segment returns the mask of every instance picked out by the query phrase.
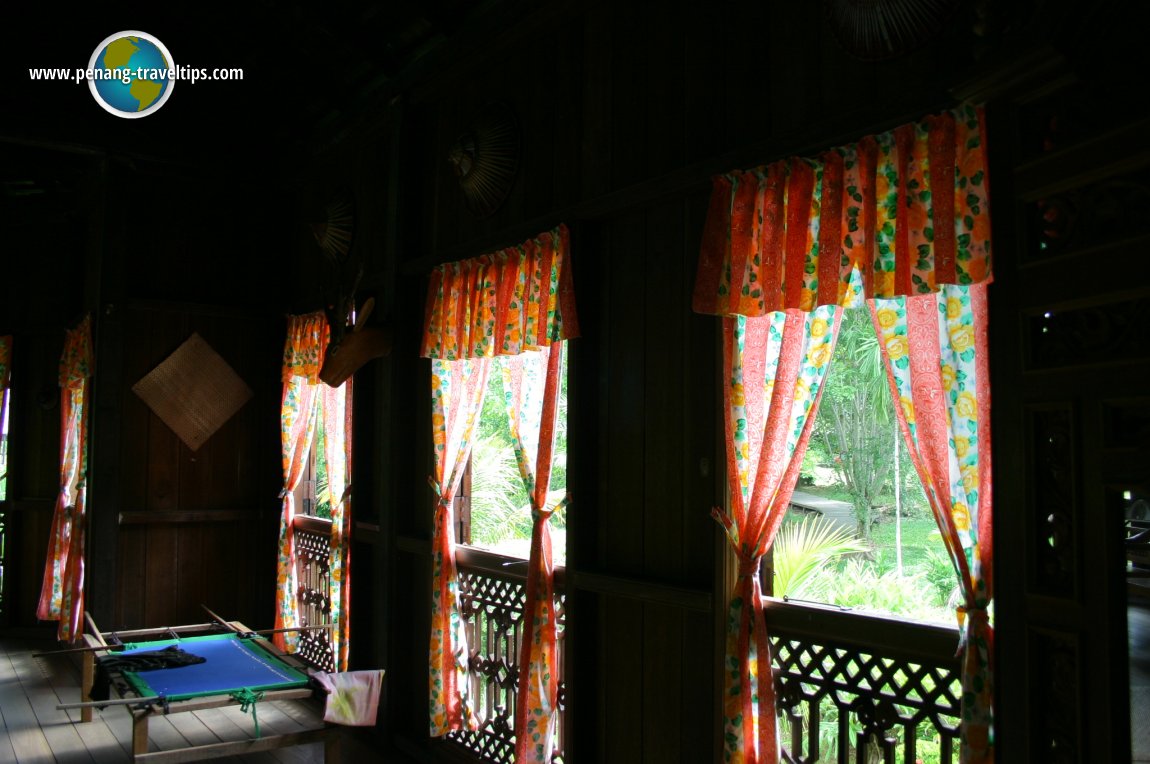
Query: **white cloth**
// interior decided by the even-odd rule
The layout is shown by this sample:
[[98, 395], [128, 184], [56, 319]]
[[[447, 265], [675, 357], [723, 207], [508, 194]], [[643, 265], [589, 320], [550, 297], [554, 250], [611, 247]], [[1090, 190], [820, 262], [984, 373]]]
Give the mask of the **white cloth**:
[[380, 692], [384, 670], [361, 670], [359, 671], [327, 673], [321, 672], [314, 674], [315, 678], [328, 693], [325, 708], [324, 721], [349, 726], [374, 726], [376, 722]]

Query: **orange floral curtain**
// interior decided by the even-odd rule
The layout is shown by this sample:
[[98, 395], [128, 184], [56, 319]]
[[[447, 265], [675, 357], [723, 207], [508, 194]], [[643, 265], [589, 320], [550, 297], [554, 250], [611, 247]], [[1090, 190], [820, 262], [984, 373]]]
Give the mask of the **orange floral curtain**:
[[10, 378], [11, 365], [12, 337], [11, 335], [0, 336], [0, 397], [7, 388]]
[[987, 611], [992, 600], [992, 532], [990, 420], [990, 390], [988, 365], [986, 284], [943, 286], [938, 293], [871, 301], [871, 310], [901, 430], [957, 576], [964, 601], [958, 610], [963, 653], [960, 752], [961, 764], [988, 764], [994, 761], [993, 726], [993, 632]]
[[[315, 433], [322, 398], [319, 374], [330, 338], [329, 326], [322, 311], [300, 316], [289, 316], [282, 368], [281, 430], [281, 457], [284, 480], [281, 494], [281, 522], [278, 559], [275, 628], [287, 628], [300, 626], [297, 600], [298, 587], [294, 530], [295, 501], [294, 492], [298, 487], [306, 468]], [[274, 641], [282, 649], [294, 653], [298, 644], [298, 633], [290, 632], [274, 635]]]
[[[697, 312], [724, 316], [728, 466], [732, 497], [730, 517], [717, 512], [739, 554], [740, 582], [732, 601], [727, 663], [726, 754], [731, 760], [774, 763], [778, 758], [772, 682], [766, 680], [770, 664], [758, 590], [745, 574], [752, 560], [768, 548], [780, 515], [755, 507], [759, 489], [777, 490], [788, 497], [798, 473], [783, 472], [778, 483], [756, 476], [748, 499], [743, 475], [750, 447], [739, 442], [760, 432], [743, 379], [749, 361], [762, 352], [773, 353], [774, 335], [757, 330], [755, 322], [797, 322], [800, 315], [817, 316], [829, 306], [853, 306], [862, 294], [871, 299], [935, 293], [944, 285], [985, 284], [991, 277], [990, 232], [983, 110], [965, 103], [955, 109], [807, 158], [793, 158], [715, 178], [701, 248], [692, 306]], [[794, 430], [770, 426], [763, 433], [762, 452], [775, 451], [794, 438]], [[768, 365], [764, 382], [768, 391], [795, 384], [791, 373]], [[989, 497], [979, 524], [989, 526]], [[806, 415], [808, 424], [817, 411], [817, 395]], [[978, 644], [989, 656], [989, 637]], [[745, 400], [747, 412], [739, 413], [739, 402]]]
[[11, 335], [0, 336], [0, 424], [6, 420], [7, 397], [5, 393], [9, 385], [11, 369], [12, 337]]
[[75, 329], [67, 331], [59, 368], [59, 384], [61, 388], [60, 489], [55, 507], [41, 592], [37, 610], [38, 619], [58, 621], [58, 640], [66, 642], [74, 641], [82, 632], [81, 620], [84, 610], [84, 565], [86, 518], [87, 436], [87, 405], [93, 366], [91, 319], [88, 314]]
[[491, 366], [490, 357], [450, 361], [432, 358], [432, 420], [435, 472], [430, 482], [437, 497], [433, 525], [432, 554], [433, 558], [431, 620], [429, 651], [430, 735], [436, 738], [454, 730], [476, 728], [467, 678], [469, 654], [459, 600], [459, 584], [456, 564], [452, 512], [453, 501], [467, 464]]
[[532, 520], [532, 533], [523, 620], [528, 624], [520, 649], [515, 724], [515, 761], [533, 764], [550, 764], [558, 716], [557, 614], [554, 609], [554, 584], [550, 516], [568, 502], [566, 497], [553, 506], [548, 504], [564, 343], [558, 342], [551, 346], [502, 359], [504, 397], [510, 422], [517, 463], [529, 497]]
[[[552, 348], [579, 334], [570, 267], [568, 229], [562, 225], [513, 248], [438, 267], [431, 273], [421, 354], [432, 359], [433, 429], [437, 473], [431, 482], [438, 496], [433, 534], [433, 593], [430, 650], [431, 735], [436, 736], [474, 724], [467, 692], [467, 649], [460, 611], [451, 514], [452, 502], [470, 452], [472, 432], [480, 410], [492, 358]], [[532, 498], [533, 529], [525, 607], [528, 628], [520, 649], [520, 672], [515, 723], [518, 762], [548, 761], [557, 699], [556, 626], [552, 604], [553, 576], [546, 496], [549, 482], [561, 348], [536, 355], [547, 369], [540, 375], [530, 373], [539, 364], [527, 361], [510, 363], [506, 376], [509, 407], [521, 471]], [[527, 389], [542, 393], [541, 408], [526, 405]], [[542, 386], [524, 383], [529, 378], [545, 381]]]
[[566, 226], [561, 225], [519, 245], [475, 258], [441, 265], [433, 270], [430, 276], [421, 356], [449, 360], [516, 354], [579, 335], [569, 258], [569, 234]]
[[327, 500], [331, 508], [331, 532], [329, 546], [329, 563], [331, 620], [335, 627], [330, 634], [336, 671], [347, 671], [350, 625], [350, 578], [351, 499], [350, 494], [352, 467], [352, 391], [353, 379], [349, 378], [336, 389], [323, 384], [321, 405], [323, 418], [325, 459], [327, 470]]
[[730, 502], [729, 515], [716, 508], [712, 514], [724, 527], [738, 561], [738, 579], [728, 610], [725, 670], [724, 738], [727, 760], [750, 763], [775, 762], [778, 757], [770, 647], [765, 620], [758, 571], [787, 510], [810, 437], [843, 310], [836, 306], [823, 306], [808, 314], [794, 309], [755, 317], [733, 316], [723, 318], [724, 364], [728, 376], [724, 388], [724, 418]]
[[853, 279], [860, 278], [867, 298], [934, 292], [942, 284], [972, 284], [990, 278], [990, 234], [983, 115], [980, 107], [966, 105], [826, 152], [815, 158], [790, 158], [761, 167], [715, 177], [701, 249], [693, 301], [696, 313], [757, 316], [783, 309], [811, 310], [818, 305], [843, 304], [850, 300]]

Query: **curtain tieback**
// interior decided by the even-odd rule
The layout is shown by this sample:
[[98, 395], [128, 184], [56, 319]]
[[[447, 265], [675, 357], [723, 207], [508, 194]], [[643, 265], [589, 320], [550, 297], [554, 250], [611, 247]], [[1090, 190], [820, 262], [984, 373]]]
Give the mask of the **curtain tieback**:
[[548, 519], [557, 511], [567, 506], [570, 501], [570, 495], [566, 495], [550, 509], [537, 509], [532, 501], [531, 514], [535, 523]]
[[[961, 656], [967, 647], [968, 639], [968, 634], [989, 629], [989, 614], [986, 605], [974, 605], [972, 606], [959, 606], [956, 610], [960, 637], [958, 649], [956, 655]], [[968, 630], [967, 626], [967, 618], [971, 619]]]
[[286, 498], [287, 498], [290, 492], [286, 487], [279, 492], [278, 497], [281, 501]]
[[742, 554], [738, 554], [738, 578], [752, 577], [757, 574], [762, 556], [760, 555], [753, 555], [749, 556]]

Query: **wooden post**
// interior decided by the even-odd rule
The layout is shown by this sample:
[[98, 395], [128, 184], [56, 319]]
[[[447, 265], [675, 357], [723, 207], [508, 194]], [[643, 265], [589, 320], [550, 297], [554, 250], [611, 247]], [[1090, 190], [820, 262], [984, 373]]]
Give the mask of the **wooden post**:
[[[83, 640], [91, 650], [82, 653], [81, 658], [82, 675], [81, 680], [81, 702], [91, 702], [91, 693], [94, 684], [96, 649], [106, 646], [103, 639], [97, 630], [95, 635], [84, 633]], [[93, 708], [85, 705], [81, 710], [81, 723], [90, 723], [93, 719]], [[95, 624], [91, 622], [90, 617], [85, 614], [93, 628]]]
[[132, 748], [133, 762], [138, 755], [147, 754], [148, 746], [148, 732], [149, 712], [145, 710], [137, 713], [133, 713], [133, 731]]

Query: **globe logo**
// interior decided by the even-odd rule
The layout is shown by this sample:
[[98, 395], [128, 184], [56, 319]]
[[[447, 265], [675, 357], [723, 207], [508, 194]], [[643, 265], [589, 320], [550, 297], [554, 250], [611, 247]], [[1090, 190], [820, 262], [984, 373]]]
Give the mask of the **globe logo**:
[[98, 45], [89, 62], [89, 86], [95, 100], [108, 112], [118, 117], [135, 118], [146, 116], [161, 108], [170, 96], [174, 86], [175, 65], [167, 48], [154, 36], [138, 31], [123, 31], [110, 36]]

